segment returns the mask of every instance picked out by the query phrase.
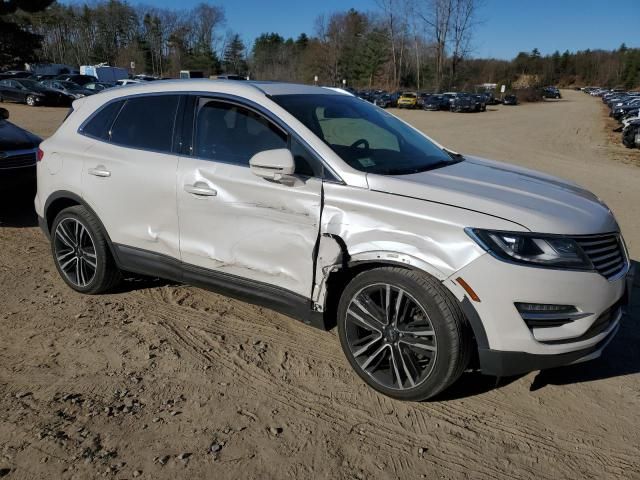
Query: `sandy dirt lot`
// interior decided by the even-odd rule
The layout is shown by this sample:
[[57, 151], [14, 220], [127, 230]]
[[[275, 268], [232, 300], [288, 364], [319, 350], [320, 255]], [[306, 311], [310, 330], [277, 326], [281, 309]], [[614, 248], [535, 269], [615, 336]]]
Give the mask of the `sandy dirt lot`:
[[[273, 312], [195, 288], [153, 280], [130, 279], [114, 294], [94, 297], [82, 296], [69, 290], [56, 273], [45, 238], [36, 227], [29, 194], [4, 194], [0, 202], [0, 477], [11, 479], [54, 478], [105, 478], [384, 479], [640, 478], [640, 285], [634, 291], [635, 314], [626, 318], [619, 334], [599, 361], [495, 382], [493, 378], [470, 372], [435, 402], [405, 403], [389, 400], [366, 387], [347, 366], [335, 332], [318, 331]], [[483, 115], [412, 111], [400, 114], [438, 141], [464, 153], [480, 155], [535, 168], [571, 179], [595, 191], [617, 215], [634, 259], [640, 259], [640, 152], [629, 153], [609, 142], [600, 101], [577, 92], [566, 92], [562, 101], [512, 107], [496, 106]], [[50, 135], [64, 116], [65, 110], [8, 105], [15, 122], [43, 136]]]

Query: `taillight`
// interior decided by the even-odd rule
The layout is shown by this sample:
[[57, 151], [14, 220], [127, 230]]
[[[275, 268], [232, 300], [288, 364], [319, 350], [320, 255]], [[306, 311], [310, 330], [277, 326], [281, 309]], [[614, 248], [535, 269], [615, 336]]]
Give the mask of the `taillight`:
[[37, 154], [37, 161], [39, 162], [43, 159], [44, 155], [44, 152], [39, 148], [38, 147]]

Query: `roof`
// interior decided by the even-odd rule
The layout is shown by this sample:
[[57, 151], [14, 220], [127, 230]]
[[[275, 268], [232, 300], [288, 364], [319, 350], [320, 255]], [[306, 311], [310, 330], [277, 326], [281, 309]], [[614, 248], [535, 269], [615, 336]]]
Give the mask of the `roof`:
[[126, 87], [132, 92], [135, 87], [135, 92], [146, 91], [152, 91], [156, 92], [161, 90], [172, 91], [217, 91], [216, 86], [222, 87], [221, 90], [235, 90], [239, 93], [255, 93], [259, 91], [266, 95], [318, 94], [333, 95], [339, 95], [340, 93], [329, 89], [301, 84], [281, 82], [253, 81], [218, 79], [177, 79], [173, 80], [142, 81]]

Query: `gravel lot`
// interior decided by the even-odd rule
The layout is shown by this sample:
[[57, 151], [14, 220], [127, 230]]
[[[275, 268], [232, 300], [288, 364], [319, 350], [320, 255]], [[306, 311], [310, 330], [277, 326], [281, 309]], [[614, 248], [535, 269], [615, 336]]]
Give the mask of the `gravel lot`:
[[[640, 347], [640, 283], [633, 292], [636, 308], [600, 361], [500, 381], [469, 372], [437, 401], [415, 404], [396, 402], [371, 391], [352, 373], [343, 357], [335, 332], [320, 332], [276, 313], [198, 289], [150, 280], [129, 280], [117, 293], [95, 297], [82, 296], [69, 290], [56, 274], [47, 243], [35, 225], [30, 191], [21, 195], [1, 193], [0, 222], [0, 477], [12, 478], [256, 478], [435, 479], [640, 478]], [[640, 151], [630, 152], [611, 142], [600, 100], [569, 90], [563, 100], [515, 107], [497, 106], [482, 114], [410, 111], [399, 114], [438, 141], [459, 151], [511, 162], [572, 179], [597, 193], [615, 211], [634, 259], [640, 259]], [[43, 136], [52, 134], [66, 110], [2, 104], [11, 111], [12, 121]]]

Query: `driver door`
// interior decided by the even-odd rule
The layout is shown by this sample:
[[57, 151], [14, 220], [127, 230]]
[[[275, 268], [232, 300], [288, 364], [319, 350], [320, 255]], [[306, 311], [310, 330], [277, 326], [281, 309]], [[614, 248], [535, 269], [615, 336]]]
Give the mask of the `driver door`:
[[[193, 125], [193, 132], [189, 132], [191, 154], [179, 158], [177, 184], [181, 258], [187, 269], [197, 267], [199, 275], [212, 275], [225, 278], [231, 283], [252, 281], [247, 288], [259, 292], [261, 284], [275, 286], [309, 299], [312, 291], [314, 256], [320, 222], [322, 181], [305, 162], [304, 151], [287, 133], [253, 108], [239, 103], [213, 98], [202, 97], [193, 100], [193, 123], [187, 115], [186, 125]], [[296, 174], [290, 184], [270, 181], [253, 174], [249, 166], [249, 159], [259, 151], [290, 147], [297, 162]]]

